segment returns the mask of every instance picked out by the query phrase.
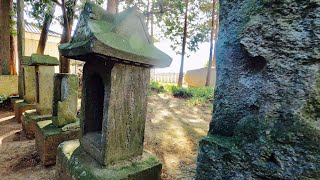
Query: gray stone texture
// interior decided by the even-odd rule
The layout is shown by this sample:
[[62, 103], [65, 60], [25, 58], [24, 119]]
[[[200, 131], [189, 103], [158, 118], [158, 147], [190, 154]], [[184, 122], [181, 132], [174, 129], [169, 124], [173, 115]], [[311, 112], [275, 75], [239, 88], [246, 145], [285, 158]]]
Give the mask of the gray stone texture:
[[[105, 63], [99, 61], [89, 60], [84, 67], [83, 92], [81, 110], [81, 136], [80, 141], [85, 150], [97, 160], [101, 164], [106, 165], [141, 155], [143, 151], [144, 130], [145, 126], [146, 112], [149, 80], [150, 78], [150, 69], [130, 65]], [[95, 144], [95, 148], [91, 147]]]
[[161, 180], [161, 172], [162, 166], [160, 161], [155, 157], [146, 152], [145, 151], [141, 157], [137, 158], [133, 161], [126, 161], [120, 164], [115, 165], [106, 167], [101, 165], [96, 161], [89, 156], [81, 147], [78, 140], [74, 140], [70, 141], [66, 141], [62, 143], [58, 146], [57, 155], [56, 170], [55, 179], [60, 180], [75, 180], [73, 179], [96, 180]]
[[40, 114], [51, 114], [52, 112], [52, 108], [53, 88], [53, 84], [54, 70], [54, 66], [36, 66], [36, 73], [39, 74], [35, 76], [37, 77], [38, 75], [38, 86], [37, 84], [38, 91], [36, 107], [37, 107], [37, 112]]
[[61, 127], [68, 124], [76, 122], [79, 119], [76, 117], [77, 113], [78, 89], [78, 78], [76, 75], [61, 73], [57, 74], [55, 74], [54, 79], [54, 86], [52, 110], [52, 123], [57, 127]]
[[221, 0], [220, 5], [220, 25], [219, 38], [217, 46], [217, 82], [216, 86], [213, 119], [210, 125], [208, 136], [200, 142], [197, 169], [197, 179], [320, 179], [320, 72], [320, 0], [307, 0], [303, 1], [293, 0], [278, 1], [274, 0]]
[[24, 97], [23, 95], [24, 100], [28, 103], [34, 104], [36, 101], [36, 82], [35, 67], [33, 66], [24, 66], [23, 69], [23, 75], [24, 79], [23, 83], [23, 87]]

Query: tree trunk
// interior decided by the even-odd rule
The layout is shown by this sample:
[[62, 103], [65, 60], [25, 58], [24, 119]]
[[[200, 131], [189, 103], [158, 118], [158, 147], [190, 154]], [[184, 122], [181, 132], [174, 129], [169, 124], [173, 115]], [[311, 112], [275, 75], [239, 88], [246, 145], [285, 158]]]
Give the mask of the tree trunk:
[[213, 45], [214, 33], [215, 29], [214, 31], [215, 26], [214, 22], [216, 21], [214, 20], [215, 14], [215, 0], [213, 0], [212, 3], [212, 8], [211, 25], [211, 30], [210, 43], [210, 47], [209, 60], [207, 74], [205, 86], [209, 86], [212, 78], [212, 72], [213, 56]]
[[53, 6], [52, 10], [51, 8], [49, 14], [46, 14], [43, 24], [42, 30], [41, 33], [40, 38], [37, 49], [37, 54], [44, 54], [46, 44], [48, 36], [48, 32], [53, 18], [54, 10], [55, 9]]
[[[61, 1], [61, 5], [63, 20], [63, 35], [62, 33], [60, 44], [67, 43], [71, 40], [71, 28], [69, 22], [69, 20], [66, 7], [65, 4], [65, 0], [63, 0]], [[60, 55], [60, 73], [69, 73], [70, 69], [70, 61], [69, 59], [64, 57]]]
[[15, 66], [15, 50], [14, 39], [12, 34], [10, 34], [10, 69], [11, 75], [15, 75], [17, 74]]
[[119, 0], [108, 0], [107, 3], [107, 12], [113, 13], [114, 14], [118, 13], [118, 10]]
[[[14, 40], [12, 32], [13, 32], [13, 28], [14, 27], [10, 26], [10, 69], [11, 75], [15, 75], [17, 74], [15, 66], [15, 49]], [[14, 10], [13, 9], [13, 0], [10, 0], [10, 11]], [[10, 23], [13, 22], [13, 17], [11, 14], [10, 19]]]
[[187, 33], [188, 17], [188, 5], [189, 1], [187, 0], [186, 1], [185, 13], [184, 18], [184, 27], [183, 40], [182, 47], [181, 62], [179, 75], [178, 82], [178, 86], [180, 87], [182, 86], [183, 78], [183, 73], [184, 61], [185, 53], [186, 43]]
[[21, 61], [23, 56], [25, 52], [25, 46], [24, 41], [25, 37], [24, 30], [25, 32], [24, 17], [24, 13], [23, 15], [24, 9], [24, 0], [17, 0], [17, 33], [18, 51], [18, 58], [19, 74], [18, 85], [19, 97], [22, 98], [23, 96], [23, 77]]
[[11, 74], [10, 67], [10, 1], [8, 0], [0, 0], [0, 31], [1, 29], [0, 38], [0, 75], [9, 75]]

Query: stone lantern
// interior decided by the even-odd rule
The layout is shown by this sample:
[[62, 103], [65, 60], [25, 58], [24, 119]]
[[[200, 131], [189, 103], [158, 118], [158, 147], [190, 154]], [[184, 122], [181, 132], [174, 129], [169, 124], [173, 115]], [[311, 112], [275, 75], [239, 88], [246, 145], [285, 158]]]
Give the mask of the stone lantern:
[[144, 17], [135, 7], [115, 15], [107, 13], [100, 7], [91, 3], [86, 3], [73, 37], [70, 43], [60, 45], [59, 49], [62, 55], [69, 58], [85, 61], [83, 79], [83, 85], [80, 124], [81, 132], [80, 141], [69, 141], [59, 145], [57, 161], [58, 168], [57, 179], [63, 179], [80, 178], [99, 179], [107, 177], [111, 179], [159, 179], [162, 165], [157, 158], [143, 150], [144, 133], [147, 107], [147, 101], [151, 67], [168, 67], [171, 63], [172, 59], [153, 45], [144, 21]]

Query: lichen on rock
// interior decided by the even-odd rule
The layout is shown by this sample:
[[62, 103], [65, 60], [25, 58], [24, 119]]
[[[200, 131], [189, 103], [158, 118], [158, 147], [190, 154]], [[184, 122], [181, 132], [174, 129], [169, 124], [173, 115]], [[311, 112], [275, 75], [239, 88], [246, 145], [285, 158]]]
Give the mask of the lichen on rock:
[[200, 142], [197, 169], [197, 179], [297, 179], [320, 178], [320, 125], [319, 121], [320, 95], [319, 79], [320, 75], [319, 57], [320, 47], [320, 1], [314, 0], [299, 1], [295, 0], [278, 1], [274, 0], [265, 0], [261, 1], [253, 0], [220, 1], [220, 26], [219, 39], [217, 45], [217, 79], [215, 95], [213, 119], [211, 123], [208, 137], [234, 143], [238, 152], [234, 153], [215, 141], [210, 141], [206, 138]]

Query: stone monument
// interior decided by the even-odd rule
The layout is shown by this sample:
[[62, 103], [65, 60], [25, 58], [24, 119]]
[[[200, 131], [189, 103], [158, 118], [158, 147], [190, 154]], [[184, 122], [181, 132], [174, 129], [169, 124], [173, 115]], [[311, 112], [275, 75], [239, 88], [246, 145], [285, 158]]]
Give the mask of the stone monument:
[[[29, 62], [29, 66], [33, 66], [29, 73], [30, 74], [25, 74], [25, 78], [31, 78], [34, 73], [35, 85], [35, 93], [36, 109], [28, 110], [23, 113], [21, 118], [22, 124], [23, 129], [28, 139], [29, 138], [34, 138], [34, 133], [35, 123], [41, 120], [47, 119], [51, 119], [53, 88], [54, 65], [55, 66], [60, 64], [57, 58], [45, 55], [32, 54], [28, 61]], [[27, 94], [28, 92], [27, 85], [25, 91]], [[32, 74], [32, 69], [34, 71]]]
[[284, 1], [269, 0], [265, 1], [251, 0], [236, 1], [232, 0], [220, 1], [220, 29], [217, 47], [217, 80], [215, 92], [213, 120], [210, 125], [209, 135], [200, 142], [197, 166], [197, 179], [320, 179], [320, 50], [320, 1], [311, 0], [301, 1], [290, 0]]
[[28, 57], [24, 56], [21, 63], [22, 67], [23, 83], [23, 99], [16, 99], [14, 102], [14, 108], [16, 121], [20, 123], [21, 121], [21, 114], [27, 110], [35, 109], [36, 107], [35, 103], [36, 101], [36, 89], [35, 66], [30, 65], [31, 63], [31, 57]]
[[53, 101], [52, 104], [52, 120], [45, 120], [36, 122], [35, 133], [35, 137], [36, 147], [38, 151], [41, 160], [44, 165], [48, 165], [55, 164], [56, 160], [56, 154], [58, 145], [63, 142], [69, 140], [78, 139], [80, 130], [79, 125], [79, 119], [76, 117], [77, 113], [78, 87], [78, 78], [76, 75], [60, 73], [61, 74], [55, 74], [54, 79]]
[[135, 8], [131, 8], [121, 13], [113, 15], [106, 12], [100, 7], [91, 3], [86, 3], [71, 42], [59, 46], [60, 53], [66, 57], [85, 61], [83, 79], [83, 85], [80, 121], [81, 134], [80, 141], [69, 141], [59, 144], [57, 158], [57, 179], [160, 179], [162, 165], [155, 156], [143, 151], [144, 132], [145, 126], [148, 90], [150, 78], [150, 68], [154, 66], [159, 67], [165, 67], [171, 64], [172, 59], [161, 51], [154, 47], [144, 22], [144, 17]]

